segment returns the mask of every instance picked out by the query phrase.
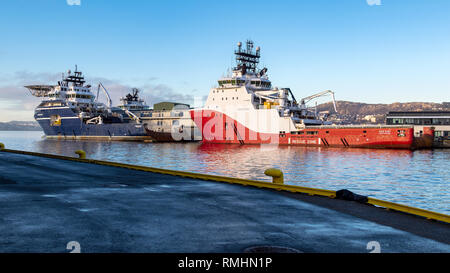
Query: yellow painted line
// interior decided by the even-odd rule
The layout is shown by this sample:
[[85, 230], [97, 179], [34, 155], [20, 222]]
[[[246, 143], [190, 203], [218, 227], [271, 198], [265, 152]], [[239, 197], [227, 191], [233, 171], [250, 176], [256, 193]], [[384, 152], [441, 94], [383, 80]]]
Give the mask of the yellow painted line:
[[438, 220], [443, 222], [450, 223], [450, 216], [448, 215], [435, 212], [418, 208], [408, 206], [391, 202], [386, 201], [373, 198], [369, 197], [368, 199], [368, 203], [373, 205], [382, 207], [411, 214], [420, 216], [424, 217], [428, 219]]
[[[14, 150], [4, 149], [3, 150], [0, 145], [0, 151], [5, 152], [43, 157], [87, 163], [124, 168], [141, 171], [191, 178], [195, 179], [229, 183], [277, 190], [284, 191], [329, 197], [330, 198], [336, 198], [336, 191], [313, 188], [282, 184], [278, 184], [267, 182], [222, 176], [196, 173], [172, 170], [135, 165], [99, 160], [87, 159], [40, 153]], [[429, 219], [441, 221], [446, 223], [450, 223], [450, 216], [448, 215], [422, 209], [406, 206], [407, 205], [398, 204], [369, 197], [368, 202], [369, 204], [423, 217]]]

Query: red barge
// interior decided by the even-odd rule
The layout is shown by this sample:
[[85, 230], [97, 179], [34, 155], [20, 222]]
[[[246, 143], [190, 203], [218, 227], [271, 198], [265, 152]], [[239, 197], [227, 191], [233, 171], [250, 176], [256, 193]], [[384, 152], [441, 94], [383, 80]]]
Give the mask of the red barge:
[[238, 43], [238, 48], [235, 52], [237, 64], [230, 75], [222, 78], [218, 81], [218, 86], [211, 89], [204, 107], [200, 109], [194, 109], [190, 111], [191, 117], [202, 133], [202, 139], [203, 143], [272, 144], [326, 147], [370, 148], [412, 149], [425, 146], [425, 142], [414, 138], [414, 126], [379, 125], [375, 126], [355, 126], [333, 125], [324, 118], [319, 119], [313, 110], [307, 108], [306, 103], [317, 97], [332, 94], [334, 103], [334, 93], [328, 90], [302, 99], [298, 102], [289, 88], [281, 88], [273, 87], [267, 76], [267, 67], [260, 70], [257, 67], [260, 56], [260, 48], [253, 49], [253, 41], [247, 41], [246, 48], [242, 48], [242, 43]]

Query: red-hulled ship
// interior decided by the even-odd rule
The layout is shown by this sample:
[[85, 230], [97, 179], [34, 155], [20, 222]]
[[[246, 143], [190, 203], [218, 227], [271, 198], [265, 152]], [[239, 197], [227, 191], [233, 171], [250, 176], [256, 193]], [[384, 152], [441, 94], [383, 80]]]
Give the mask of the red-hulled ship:
[[310, 100], [320, 96], [332, 94], [334, 103], [334, 93], [328, 90], [305, 98], [298, 103], [290, 89], [273, 87], [267, 76], [267, 68], [258, 69], [260, 54], [260, 48], [253, 49], [253, 41], [247, 41], [246, 48], [242, 48], [242, 43], [238, 43], [238, 48], [235, 52], [237, 65], [229, 76], [219, 79], [217, 87], [212, 88], [203, 109], [195, 109], [191, 111], [191, 116], [198, 128], [201, 128], [203, 143], [267, 144], [297, 145], [304, 146], [337, 147], [384, 148], [414, 149], [414, 130], [412, 126], [391, 126], [387, 125], [373, 126], [345, 126], [333, 125], [324, 119], [319, 119], [315, 113], [306, 107], [306, 103]]

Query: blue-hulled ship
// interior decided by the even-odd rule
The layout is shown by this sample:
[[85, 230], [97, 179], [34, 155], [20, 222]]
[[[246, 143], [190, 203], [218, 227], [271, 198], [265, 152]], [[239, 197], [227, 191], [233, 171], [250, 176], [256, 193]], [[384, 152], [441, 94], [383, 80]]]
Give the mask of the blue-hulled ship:
[[[91, 90], [91, 85], [87, 85], [82, 73], [76, 69], [73, 73], [69, 70], [66, 77], [63, 73], [62, 80], [56, 85], [33, 85], [25, 86], [34, 96], [42, 98], [42, 101], [35, 110], [35, 119], [41, 126], [47, 138], [76, 139], [94, 139], [117, 140], [144, 140], [148, 139], [144, 126], [140, 118], [140, 113], [148, 111], [148, 108], [143, 101], [132, 98], [134, 102], [133, 109], [127, 109], [127, 107], [112, 107], [112, 101], [105, 87], [100, 82], [95, 96]], [[104, 91], [108, 100], [108, 105], [98, 101], [100, 89]], [[140, 109], [136, 104], [136, 100], [142, 104]]]

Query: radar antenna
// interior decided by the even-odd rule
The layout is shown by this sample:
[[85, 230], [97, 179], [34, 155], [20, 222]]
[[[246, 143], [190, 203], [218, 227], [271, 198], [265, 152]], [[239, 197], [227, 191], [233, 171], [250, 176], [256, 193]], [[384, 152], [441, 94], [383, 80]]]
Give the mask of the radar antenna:
[[132, 88], [132, 96], [133, 100], [138, 101], [138, 93], [141, 91], [137, 88]]

